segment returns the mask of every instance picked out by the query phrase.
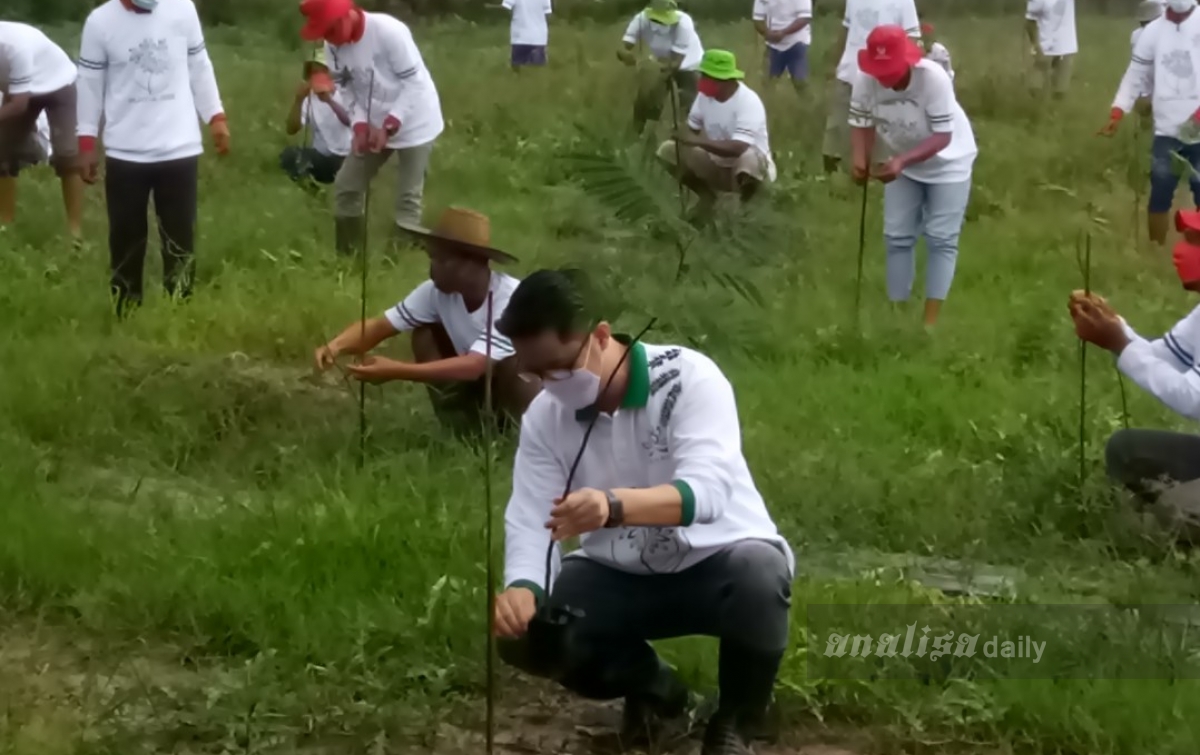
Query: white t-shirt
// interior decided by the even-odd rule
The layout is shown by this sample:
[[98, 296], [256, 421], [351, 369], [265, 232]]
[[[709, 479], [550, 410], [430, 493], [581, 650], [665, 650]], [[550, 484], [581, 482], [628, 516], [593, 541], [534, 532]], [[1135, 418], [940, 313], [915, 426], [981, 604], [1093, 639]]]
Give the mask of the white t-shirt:
[[673, 54], [684, 55], [680, 70], [689, 71], [697, 69], [703, 56], [703, 46], [695, 28], [694, 21], [687, 13], [680, 11], [678, 22], [670, 27], [650, 21], [644, 11], [633, 18], [626, 30], [623, 41], [630, 44], [646, 42], [652, 54], [659, 60], [666, 60]]
[[[352, 130], [341, 122], [333, 108], [314, 94], [310, 94], [301, 110], [301, 124], [312, 124], [312, 146], [318, 152], [324, 155], [333, 155], [345, 157], [350, 154], [352, 143]], [[333, 100], [344, 108], [345, 103], [338, 90], [333, 93]]]
[[920, 25], [914, 0], [846, 0], [846, 9], [843, 24], [847, 31], [847, 42], [837, 69], [837, 79], [852, 85], [858, 72], [858, 52], [864, 48], [870, 32], [880, 25], [899, 25], [914, 39], [920, 39]]
[[850, 105], [850, 126], [860, 128], [876, 128], [880, 138], [895, 156], [915, 148], [934, 133], [952, 133], [951, 143], [932, 158], [905, 168], [904, 175], [919, 182], [932, 184], [961, 182], [970, 179], [974, 161], [978, 151], [970, 122], [956, 99], [952, 82], [943, 68], [935, 62], [924, 58], [913, 67], [911, 82], [904, 91], [896, 91], [883, 86], [875, 79], [860, 72], [853, 86]]
[[1179, 138], [1181, 128], [1200, 107], [1200, 67], [1197, 52], [1200, 47], [1200, 12], [1193, 12], [1180, 24], [1173, 23], [1164, 16], [1148, 24], [1139, 37], [1133, 51], [1130, 64], [1122, 80], [1112, 106], [1126, 112], [1132, 110], [1138, 98], [1147, 94], [1151, 97], [1156, 135]]
[[1172, 410], [1193, 420], [1200, 420], [1200, 368], [1195, 360], [1200, 352], [1200, 306], [1172, 327], [1162, 338], [1151, 341], [1142, 338], [1122, 320], [1122, 325], [1131, 342], [1122, 352], [1117, 361], [1118, 369]]
[[768, 43], [768, 46], [778, 50], [787, 50], [799, 43], [808, 45], [812, 43], [812, 29], [813, 5], [812, 0], [755, 0], [752, 17], [754, 21], [765, 21], [769, 30], [779, 30], [787, 28], [799, 18], [808, 18], [811, 22], [802, 29], [787, 36], [778, 43]]
[[[724, 102], [702, 94], [696, 97], [688, 117], [688, 127], [700, 132], [708, 139], [724, 141], [732, 140], [750, 144], [767, 162], [769, 180], [774, 181], [776, 177], [776, 168], [771, 154], [765, 108], [759, 96], [742, 82], [734, 95]], [[736, 158], [726, 158], [713, 155], [711, 159], [718, 164], [731, 167], [737, 163]]]
[[10, 95], [23, 94], [40, 95], [55, 92], [74, 83], [78, 72], [75, 64], [65, 52], [38, 29], [29, 25], [13, 22], [0, 21], [0, 91], [7, 91]]
[[546, 46], [548, 42], [548, 26], [546, 17], [552, 13], [551, 0], [504, 0], [503, 7], [511, 11], [510, 44], [518, 45]]
[[[753, 539], [776, 544], [792, 572], [795, 556], [773, 521], [742, 452], [742, 436], [733, 387], [711, 358], [685, 347], [634, 344], [628, 359], [630, 378], [622, 406], [611, 414], [600, 413], [572, 481], [576, 489], [646, 488], [670, 484], [677, 488], [683, 501], [680, 526], [603, 528], [581, 536], [579, 549], [566, 558], [585, 558], [626, 573], [645, 575], [679, 573], [738, 542]], [[551, 585], [560, 565], [561, 549], [551, 547], [550, 532], [545, 527], [554, 499], [561, 495], [590, 421], [544, 390], [533, 400], [521, 422], [520, 438], [513, 467], [513, 488], [505, 513], [505, 585], [543, 589], [547, 552], [551, 554]]]
[[1039, 42], [1043, 54], [1050, 56], [1072, 55], [1078, 52], [1078, 46], [1075, 17], [1075, 0], [1028, 0], [1026, 18], [1037, 22]]
[[425, 145], [435, 140], [445, 128], [438, 91], [408, 26], [394, 17], [380, 13], [365, 13], [366, 21], [363, 35], [360, 41], [336, 47], [326, 43], [326, 59], [342, 93], [349, 103], [352, 123], [367, 123], [369, 114], [372, 127], [381, 127], [389, 115], [400, 121], [400, 129], [387, 144], [389, 149], [401, 149]]
[[[488, 308], [486, 302], [474, 311], [468, 311], [461, 293], [450, 294], [440, 291], [431, 280], [421, 284], [401, 302], [387, 311], [384, 316], [398, 332], [407, 332], [423, 325], [442, 324], [460, 356], [472, 352], [487, 355]], [[490, 286], [493, 298], [491, 355], [497, 361], [511, 357], [514, 353], [511, 341], [496, 331], [494, 325], [501, 317], [520, 280], [501, 273], [493, 273]]]
[[102, 124], [106, 156], [136, 163], [164, 162], [198, 156], [204, 151], [199, 121], [206, 124], [224, 111], [197, 11], [192, 0], [160, 0], [153, 13], [133, 13], [118, 0], [111, 0], [93, 10], [85, 23], [80, 44], [78, 94], [78, 135], [96, 137]]

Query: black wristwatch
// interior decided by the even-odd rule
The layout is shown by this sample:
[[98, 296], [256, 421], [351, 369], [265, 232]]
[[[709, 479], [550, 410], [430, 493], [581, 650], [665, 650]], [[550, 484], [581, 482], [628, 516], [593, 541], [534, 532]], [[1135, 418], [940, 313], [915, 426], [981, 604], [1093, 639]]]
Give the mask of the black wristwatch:
[[624, 511], [623, 502], [610, 490], [605, 492], [609, 508], [609, 516], [604, 528], [617, 528], [623, 526], [624, 522]]

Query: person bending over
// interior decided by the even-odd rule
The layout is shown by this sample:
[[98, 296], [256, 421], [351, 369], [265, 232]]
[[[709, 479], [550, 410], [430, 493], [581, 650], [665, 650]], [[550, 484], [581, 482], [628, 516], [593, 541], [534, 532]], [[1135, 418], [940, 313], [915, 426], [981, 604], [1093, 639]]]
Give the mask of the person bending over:
[[286, 147], [280, 155], [280, 164], [285, 173], [295, 182], [310, 177], [318, 183], [327, 185], [333, 182], [345, 158], [350, 153], [352, 136], [350, 116], [329, 72], [323, 48], [318, 48], [305, 64], [304, 79], [299, 86], [287, 118], [286, 131], [289, 137], [299, 133], [307, 126], [311, 127], [311, 143]]
[[[648, 738], [654, 743], [671, 719], [685, 715], [689, 691], [648, 642], [696, 634], [719, 638], [719, 707], [706, 729], [702, 755], [747, 755], [749, 731], [767, 708], [787, 642], [794, 556], [772, 520], [741, 452], [741, 434], [733, 387], [709, 357], [685, 347], [643, 344], [613, 333], [609, 323], [595, 320], [578, 272], [543, 270], [530, 275], [515, 291], [496, 329], [511, 340], [521, 365], [542, 377], [544, 389], [523, 418], [506, 515], [505, 590], [496, 598], [494, 620], [501, 659], [527, 673], [551, 678], [578, 695], [594, 699], [625, 699], [624, 747]], [[576, 616], [556, 642], [547, 642], [546, 624], [556, 613]], [[596, 422], [565, 498], [568, 476], [592, 419]], [[561, 559], [561, 544], [577, 538], [581, 549]], [[546, 590], [548, 553], [553, 574]]]

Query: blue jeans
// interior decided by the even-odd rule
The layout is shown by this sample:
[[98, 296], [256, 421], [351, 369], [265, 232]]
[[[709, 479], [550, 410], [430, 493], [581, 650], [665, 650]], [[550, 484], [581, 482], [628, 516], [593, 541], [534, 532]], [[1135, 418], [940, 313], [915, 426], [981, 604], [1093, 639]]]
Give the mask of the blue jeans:
[[948, 184], [926, 184], [902, 175], [885, 187], [884, 216], [884, 233], [887, 252], [887, 284], [889, 300], [904, 301], [910, 297], [915, 276], [915, 247], [919, 236], [924, 235], [928, 252], [926, 276], [926, 298], [940, 301], [947, 297], [955, 272], [959, 237], [970, 195], [971, 180]]
[[[1151, 185], [1148, 212], [1157, 214], [1166, 213], [1171, 210], [1176, 189], [1180, 178], [1174, 168], [1171, 153], [1176, 151], [1187, 160], [1195, 170], [1200, 170], [1200, 144], [1186, 145], [1174, 137], [1154, 136], [1152, 148]], [[1200, 207], [1200, 180], [1194, 174], [1189, 178], [1194, 200]]]
[[768, 46], [768, 58], [769, 78], [780, 78], [786, 71], [794, 81], [805, 81], [808, 77], [808, 45], [800, 42], [785, 50], [779, 50]]

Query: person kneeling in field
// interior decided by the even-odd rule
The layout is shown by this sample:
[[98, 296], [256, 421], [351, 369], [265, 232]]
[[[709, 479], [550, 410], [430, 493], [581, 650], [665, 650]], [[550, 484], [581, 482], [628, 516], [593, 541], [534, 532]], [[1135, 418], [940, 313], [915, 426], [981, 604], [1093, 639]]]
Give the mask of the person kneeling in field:
[[696, 71], [704, 51], [691, 16], [679, 10], [677, 0], [651, 0], [650, 5], [632, 19], [623, 37], [623, 46], [616, 56], [629, 67], [640, 63], [633, 52], [635, 45], [647, 44], [654, 61], [640, 71], [637, 94], [634, 105], [634, 128], [640, 135], [649, 121], [658, 121], [672, 86], [677, 90], [680, 114], [690, 108], [696, 95], [698, 75]]
[[[491, 271], [490, 262], [513, 263], [517, 258], [490, 246], [490, 225], [487, 217], [470, 210], [451, 208], [444, 212], [434, 230], [412, 227], [405, 229], [427, 240], [431, 277], [381, 317], [350, 325], [344, 332], [315, 351], [316, 368], [322, 372], [334, 366], [342, 354], [365, 355], [385, 340], [403, 332], [412, 332], [413, 363], [372, 356], [346, 368], [358, 380], [376, 384], [398, 380], [427, 382], [436, 415], [447, 424], [469, 430], [479, 426], [484, 406], [489, 349], [494, 366], [492, 387], [496, 407], [506, 416], [518, 419], [538, 392], [538, 383], [519, 373], [510, 340], [498, 334], [494, 327], [519, 281], [513, 277]], [[488, 293], [492, 295], [492, 310], [489, 314]]]
[[[1149, 93], [1153, 107], [1155, 134], [1152, 147], [1151, 182], [1147, 221], [1149, 239], [1160, 245], [1166, 244], [1175, 192], [1180, 178], [1173, 165], [1173, 154], [1178, 154], [1189, 162], [1193, 169], [1200, 169], [1200, 138], [1194, 138], [1200, 125], [1200, 78], [1194, 72], [1195, 38], [1200, 35], [1200, 14], [1196, 13], [1197, 0], [1169, 0], [1164, 16], [1146, 26], [1134, 46], [1131, 61], [1112, 104], [1109, 121], [1098, 133], [1107, 137], [1115, 134], [1124, 115], [1133, 109], [1138, 99]], [[1195, 201], [1200, 205], [1200, 179], [1193, 174], [1189, 180]]]
[[[692, 696], [673, 670], [660, 659], [648, 641], [696, 635], [719, 637], [719, 706], [705, 733], [702, 755], [748, 755], [749, 730], [762, 721], [787, 644], [794, 556], [771, 518], [742, 455], [740, 426], [733, 387], [713, 360], [689, 348], [643, 344], [613, 333], [609, 323], [598, 320], [577, 272], [542, 270], [527, 277], [514, 293], [496, 329], [511, 340], [521, 365], [542, 377], [544, 389], [523, 418], [506, 515], [505, 585], [495, 602], [494, 627], [502, 660], [527, 673], [553, 679], [574, 693], [593, 699], [624, 699], [623, 748], [648, 738], [652, 745], [686, 718]], [[578, 537], [582, 549], [561, 559], [561, 543]], [[568, 615], [575, 619], [555, 627], [555, 620]], [[548, 583], [547, 562], [556, 576]]]
[[[940, 64], [924, 58], [924, 51], [898, 26], [880, 26], [870, 33], [866, 47], [859, 52], [859, 72], [852, 90], [849, 123], [852, 128], [853, 176], [861, 184], [873, 176], [884, 183], [884, 233], [887, 250], [887, 285], [889, 299], [896, 304], [909, 300], [915, 275], [915, 247], [919, 236], [924, 234], [929, 256], [926, 278], [925, 327], [934, 327], [953, 281], [958, 251], [958, 243], [970, 196], [973, 164], [978, 151], [970, 122], [955, 96], [953, 84]], [[873, 171], [869, 165], [877, 132], [894, 156]]]
[[[15, 222], [18, 173], [32, 161], [51, 159], [61, 183], [69, 234], [78, 241], [82, 233], [83, 182], [76, 138], [77, 120], [77, 68], [66, 53], [37, 28], [20, 23], [0, 21], [0, 93], [4, 96], [0, 109], [0, 223]], [[40, 118], [47, 116], [54, 156], [40, 156], [37, 141]]]
[[[1196, 308], [1158, 340], [1144, 340], [1099, 295], [1076, 291], [1070, 296], [1069, 309], [1079, 338], [1114, 353], [1120, 371], [1172, 410], [1192, 420], [1200, 420], [1200, 308]], [[1171, 487], [1200, 479], [1200, 435], [1157, 430], [1128, 429], [1115, 432], [1106, 446], [1106, 460], [1109, 477], [1149, 504], [1162, 503], [1161, 495]], [[1174, 247], [1174, 263], [1184, 290], [1200, 294], [1200, 211], [1180, 211], [1176, 216], [1176, 227], [1185, 237]], [[1174, 525], [1182, 525], [1189, 540], [1200, 538], [1200, 500], [1190, 501], [1185, 495], [1183, 508], [1178, 508], [1178, 497], [1165, 513]]]
[[[719, 194], [735, 192], [748, 201], [763, 183], [776, 180], [776, 167], [771, 155], [765, 109], [760, 97], [743, 82], [744, 73], [738, 69], [734, 54], [723, 50], [709, 50], [704, 54], [700, 67], [699, 94], [687, 119], [688, 130], [661, 144], [656, 155], [671, 172], [701, 198], [693, 214], [701, 221], [708, 218]], [[677, 163], [677, 155], [682, 162], [682, 170]]]
[[289, 137], [299, 133], [309, 124], [312, 130], [311, 145], [291, 146], [284, 149], [280, 156], [281, 167], [294, 182], [310, 177], [319, 184], [332, 184], [351, 147], [351, 119], [329, 73], [323, 48], [315, 51], [305, 66], [303, 81], [298, 89], [287, 119], [286, 130]]

